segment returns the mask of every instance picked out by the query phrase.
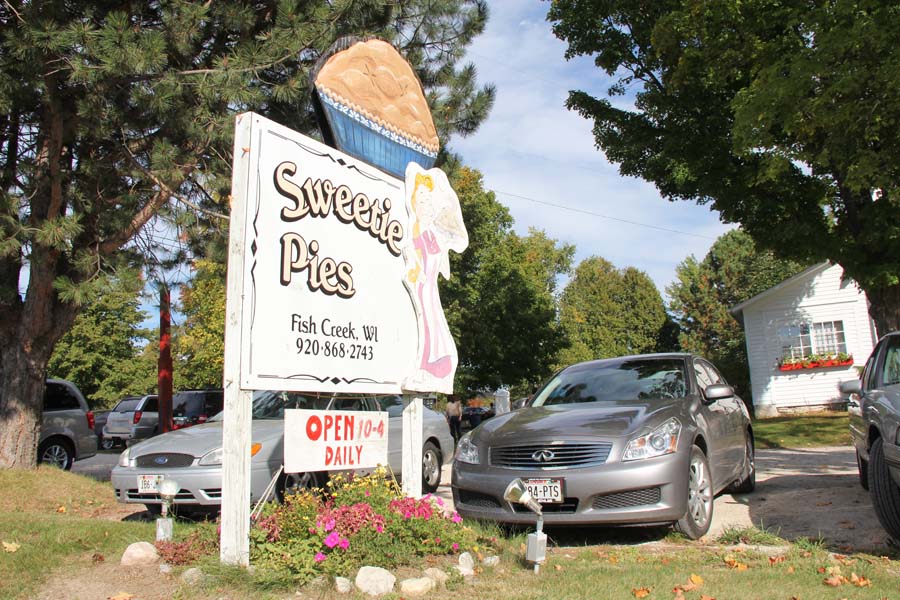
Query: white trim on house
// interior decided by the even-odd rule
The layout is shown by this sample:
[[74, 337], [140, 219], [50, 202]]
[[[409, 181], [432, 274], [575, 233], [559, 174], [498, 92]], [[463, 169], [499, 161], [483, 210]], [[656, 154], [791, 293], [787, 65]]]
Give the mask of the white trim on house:
[[[857, 377], [856, 366], [864, 364], [877, 339], [874, 325], [868, 314], [868, 303], [865, 295], [852, 280], [843, 280], [843, 269], [838, 265], [821, 262], [730, 309], [732, 313], [744, 326], [754, 408], [758, 416], [770, 416], [783, 412], [827, 407], [844, 401], [838, 389], [839, 382]], [[848, 366], [783, 371], [777, 366], [786, 345], [790, 347], [793, 333], [800, 323], [837, 323], [842, 325], [846, 351], [853, 356], [853, 365]]]

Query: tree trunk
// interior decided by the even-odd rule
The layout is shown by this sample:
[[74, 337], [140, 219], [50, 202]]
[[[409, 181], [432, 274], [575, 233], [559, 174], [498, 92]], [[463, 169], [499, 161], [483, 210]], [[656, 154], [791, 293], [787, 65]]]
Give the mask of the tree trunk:
[[890, 332], [900, 330], [900, 283], [891, 286], [879, 287], [870, 287], [864, 290], [869, 301], [869, 314], [875, 323], [878, 336], [882, 336]]
[[45, 384], [44, 372], [36, 372], [27, 357], [18, 344], [4, 345], [0, 353], [3, 368], [0, 377], [0, 387], [4, 391], [0, 399], [0, 469], [15, 468], [29, 469], [35, 468], [42, 416], [42, 403]]

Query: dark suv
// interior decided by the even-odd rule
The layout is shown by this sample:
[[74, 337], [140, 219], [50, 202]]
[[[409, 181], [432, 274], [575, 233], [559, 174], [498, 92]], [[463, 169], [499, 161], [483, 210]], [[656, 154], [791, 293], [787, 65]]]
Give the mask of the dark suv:
[[176, 392], [173, 397], [172, 404], [173, 428], [178, 429], [206, 422], [210, 418], [223, 410], [224, 402], [224, 396], [222, 388], [214, 390], [188, 390]]
[[900, 331], [884, 335], [867, 360], [861, 379], [842, 383], [840, 387], [841, 391], [851, 395], [848, 404], [850, 431], [855, 446], [861, 486], [869, 491], [876, 514], [885, 530], [900, 544]]
[[97, 451], [97, 437], [94, 431], [94, 417], [81, 393], [73, 383], [64, 380], [48, 379], [46, 383], [42, 424], [37, 459], [39, 463], [54, 465], [66, 470], [70, 469], [75, 461], [94, 456]]

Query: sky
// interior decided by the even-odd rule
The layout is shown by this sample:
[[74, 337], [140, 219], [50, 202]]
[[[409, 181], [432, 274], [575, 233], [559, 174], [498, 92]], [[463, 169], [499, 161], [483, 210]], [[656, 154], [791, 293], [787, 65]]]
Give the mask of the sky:
[[565, 61], [565, 44], [554, 36], [545, 17], [550, 3], [536, 0], [490, 0], [490, 19], [484, 33], [472, 43], [465, 61], [475, 63], [480, 83], [492, 83], [497, 87], [493, 111], [473, 136], [451, 139], [449, 149], [461, 155], [465, 164], [483, 173], [485, 186], [511, 211], [517, 233], [526, 234], [531, 226], [543, 230], [553, 239], [576, 246], [575, 264], [590, 256], [601, 256], [620, 268], [632, 266], [648, 273], [662, 294], [675, 277], [675, 266], [692, 254], [701, 260], [717, 237], [734, 227], [720, 223], [717, 213], [691, 202], [663, 200], [653, 185], [639, 179], [623, 177], [594, 145], [591, 122], [564, 108], [569, 90], [579, 89], [603, 98], [609, 79], [587, 56]]

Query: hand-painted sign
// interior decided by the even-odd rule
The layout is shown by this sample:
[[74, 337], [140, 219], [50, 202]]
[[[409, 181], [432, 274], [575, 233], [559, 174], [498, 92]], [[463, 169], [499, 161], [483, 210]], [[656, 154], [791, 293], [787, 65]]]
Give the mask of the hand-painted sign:
[[388, 414], [383, 412], [304, 410], [285, 410], [285, 429], [292, 435], [286, 435], [284, 442], [284, 470], [289, 473], [319, 471], [364, 469], [388, 464]]

